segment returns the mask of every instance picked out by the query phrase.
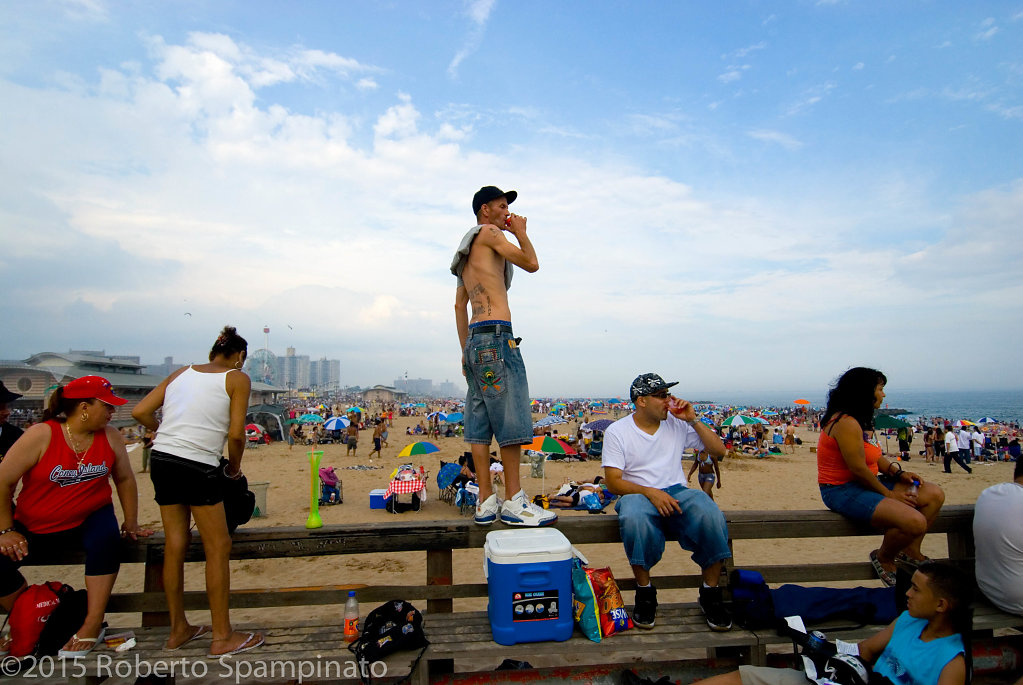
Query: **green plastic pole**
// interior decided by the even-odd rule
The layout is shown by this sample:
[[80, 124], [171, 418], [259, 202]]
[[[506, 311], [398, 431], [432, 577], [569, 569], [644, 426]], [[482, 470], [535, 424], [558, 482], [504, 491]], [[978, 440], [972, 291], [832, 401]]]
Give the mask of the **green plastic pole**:
[[317, 485], [318, 479], [318, 470], [320, 462], [324, 452], [310, 450], [309, 458], [311, 469], [310, 512], [305, 528], [312, 529], [322, 527], [323, 523], [318, 510], [319, 500], [319, 494]]

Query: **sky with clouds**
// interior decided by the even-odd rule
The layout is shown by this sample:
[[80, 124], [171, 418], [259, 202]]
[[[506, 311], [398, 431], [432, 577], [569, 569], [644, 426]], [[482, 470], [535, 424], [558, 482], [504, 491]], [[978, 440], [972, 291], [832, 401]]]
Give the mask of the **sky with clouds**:
[[819, 1], [696, 3], [526, 0], [115, 2], [104, 0], [9, 0], [0, 5], [0, 279], [3, 283], [1, 359], [72, 348], [141, 355], [145, 363], [202, 361], [220, 327], [230, 322], [258, 349], [268, 324], [272, 351], [341, 359], [343, 384], [388, 384], [403, 375], [461, 382], [449, 261], [460, 238], [474, 223], [470, 196], [483, 184], [515, 190], [541, 265], [537, 274], [518, 273], [509, 297], [534, 397], [623, 395], [635, 374], [651, 370], [681, 381], [682, 396], [783, 390], [818, 395], [849, 365], [875, 365], [889, 375], [889, 389], [1014, 389], [1021, 386], [1023, 189], [1023, 2]]

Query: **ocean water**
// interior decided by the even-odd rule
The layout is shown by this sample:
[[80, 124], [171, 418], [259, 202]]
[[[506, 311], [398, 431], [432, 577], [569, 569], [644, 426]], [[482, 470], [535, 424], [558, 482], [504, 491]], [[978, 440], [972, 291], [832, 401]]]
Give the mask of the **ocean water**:
[[[886, 388], [885, 407], [907, 409], [907, 415], [911, 420], [921, 417], [940, 417], [953, 420], [964, 419], [975, 421], [983, 417], [990, 417], [1000, 421], [1014, 421], [1023, 424], [1023, 390], [1007, 391], [903, 391], [893, 388]], [[825, 393], [811, 394], [777, 393], [723, 394], [709, 393], [699, 399], [727, 405], [762, 407], [795, 407], [792, 401], [798, 398], [809, 399], [813, 407], [824, 408], [826, 401]]]

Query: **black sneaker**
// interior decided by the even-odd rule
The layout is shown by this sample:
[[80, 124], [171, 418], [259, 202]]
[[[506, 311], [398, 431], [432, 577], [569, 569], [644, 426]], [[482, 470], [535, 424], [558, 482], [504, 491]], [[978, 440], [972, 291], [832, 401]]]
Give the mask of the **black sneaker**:
[[652, 629], [655, 624], [655, 618], [657, 605], [656, 590], [652, 585], [648, 587], [638, 587], [636, 590], [635, 601], [635, 605], [632, 616], [633, 622], [636, 627], [644, 629]]
[[721, 632], [732, 630], [732, 619], [723, 602], [723, 590], [719, 587], [700, 587], [700, 593], [699, 604], [705, 616], [707, 624], [712, 631]]

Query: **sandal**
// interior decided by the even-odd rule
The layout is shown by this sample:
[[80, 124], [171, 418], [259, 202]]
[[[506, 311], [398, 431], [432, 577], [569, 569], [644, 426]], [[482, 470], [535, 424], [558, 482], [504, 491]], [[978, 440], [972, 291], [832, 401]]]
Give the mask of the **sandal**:
[[169, 651], [175, 651], [196, 639], [212, 633], [212, 626], [202, 625], [195, 628], [193, 634], [176, 647], [170, 647], [165, 644], [165, 648]]
[[918, 568], [923, 562], [932, 560], [926, 556], [922, 559], [916, 559], [909, 557], [905, 552], [901, 552], [896, 555], [896, 562], [905, 564], [914, 568]]
[[90, 645], [85, 649], [73, 650], [59, 649], [57, 656], [61, 659], [75, 659], [87, 656], [105, 636], [106, 626], [104, 625], [101, 629], [99, 635], [93, 638], [79, 638], [76, 633], [68, 642], [86, 643]]
[[870, 561], [877, 576], [887, 587], [894, 587], [896, 584], [896, 578], [895, 574], [885, 569], [882, 565], [878, 558], [878, 550], [875, 550], [870, 553]]
[[234, 655], [249, 651], [263, 645], [265, 640], [264, 636], [258, 633], [254, 633], [250, 632], [242, 643], [234, 649], [224, 653], [215, 654], [211, 652], [207, 654], [207, 658], [214, 659], [226, 656]]

